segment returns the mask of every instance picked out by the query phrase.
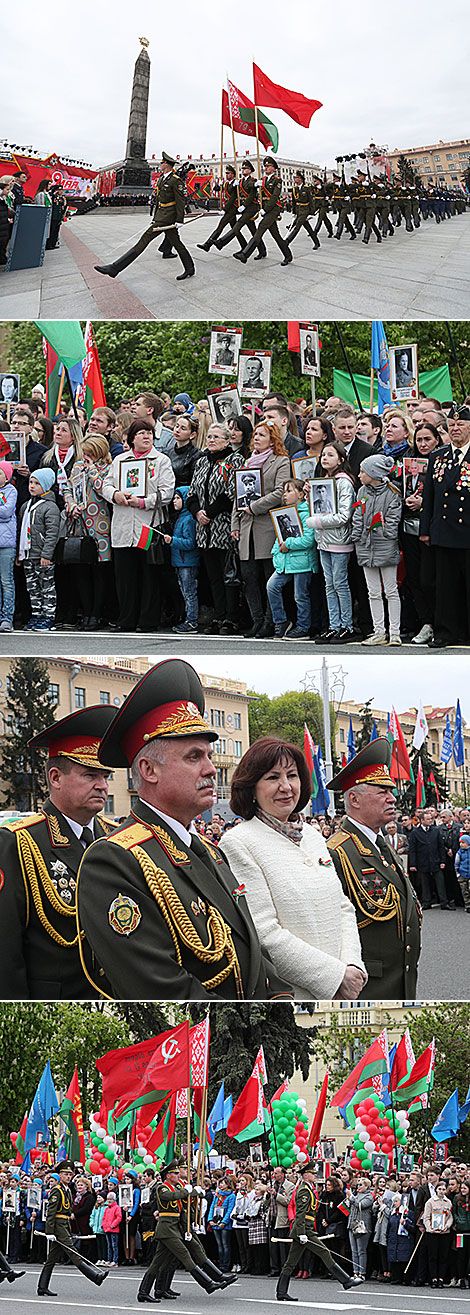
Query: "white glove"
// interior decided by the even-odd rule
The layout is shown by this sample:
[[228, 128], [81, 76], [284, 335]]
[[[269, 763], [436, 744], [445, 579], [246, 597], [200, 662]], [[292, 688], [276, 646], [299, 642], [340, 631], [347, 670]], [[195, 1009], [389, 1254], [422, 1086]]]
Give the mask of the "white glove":
[[306, 1244], [308, 1242], [308, 1238], [307, 1235], [300, 1235], [299, 1240], [302, 1244]]
[[53, 1234], [46, 1234], [47, 1239], [51, 1241], [55, 1241], [55, 1235]]
[[203, 1187], [199, 1185], [195, 1185], [193, 1189], [196, 1194], [201, 1197], [204, 1195], [204, 1189]]
[[192, 1185], [189, 1183], [185, 1183], [184, 1186], [188, 1196], [192, 1195], [194, 1190]]

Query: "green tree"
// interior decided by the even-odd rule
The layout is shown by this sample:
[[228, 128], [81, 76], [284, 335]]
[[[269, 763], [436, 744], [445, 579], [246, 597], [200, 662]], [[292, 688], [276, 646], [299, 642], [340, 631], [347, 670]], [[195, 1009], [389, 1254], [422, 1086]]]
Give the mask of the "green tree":
[[367, 746], [370, 742], [372, 734], [374, 721], [374, 715], [371, 706], [373, 700], [371, 696], [359, 710], [359, 714], [361, 721], [361, 730], [355, 735], [356, 752], [358, 752]]
[[[275, 734], [296, 744], [303, 749], [304, 741], [304, 725], [307, 724], [315, 744], [321, 741], [323, 754], [325, 754], [322, 702], [320, 696], [310, 691], [291, 690], [270, 699], [266, 694], [260, 694], [250, 689], [249, 694], [253, 701], [249, 705], [250, 742], [264, 734]], [[333, 705], [330, 705], [331, 737], [334, 745], [336, 717]]]
[[[434, 1036], [436, 1041], [435, 1073], [428, 1118], [428, 1134], [437, 1116], [454, 1089], [458, 1087], [460, 1103], [463, 1104], [470, 1082], [470, 1004], [464, 1001], [456, 1002], [426, 1003], [417, 1014], [413, 1010], [404, 1021], [409, 1028], [416, 1058], [427, 1046]], [[470, 1157], [470, 1128], [467, 1122], [463, 1124], [457, 1138], [450, 1140], [451, 1151], [466, 1160]], [[421, 1150], [424, 1119], [423, 1114], [413, 1114], [411, 1118], [412, 1137], [409, 1142], [415, 1150]]]
[[39, 802], [46, 793], [44, 771], [47, 755], [45, 749], [28, 748], [28, 741], [52, 723], [56, 714], [49, 690], [49, 676], [47, 662], [37, 657], [23, 657], [16, 660], [11, 664], [6, 703], [6, 717], [10, 719], [10, 727], [3, 740], [2, 757], [2, 775], [5, 786], [4, 802], [23, 811], [37, 810]]
[[401, 154], [398, 159], [398, 169], [400, 180], [403, 184], [410, 184], [418, 187], [421, 183], [421, 176], [404, 154]]
[[410, 761], [414, 777], [414, 783], [410, 782], [403, 788], [402, 799], [405, 805], [413, 812], [416, 802], [416, 785], [418, 769], [418, 761], [421, 757], [425, 787], [426, 803], [437, 805], [438, 802], [435, 785], [429, 781], [429, 775], [433, 772], [440, 798], [444, 800], [445, 786], [445, 779], [441, 764], [434, 760], [428, 750], [425, 741], [420, 750], [413, 749], [409, 750]]
[[172, 1027], [175, 1023], [183, 1020], [186, 1015], [186, 1009], [173, 1004], [145, 1001], [147, 1002], [116, 1002], [114, 1006], [116, 1017], [121, 1019], [128, 1025], [133, 1044], [165, 1031]]

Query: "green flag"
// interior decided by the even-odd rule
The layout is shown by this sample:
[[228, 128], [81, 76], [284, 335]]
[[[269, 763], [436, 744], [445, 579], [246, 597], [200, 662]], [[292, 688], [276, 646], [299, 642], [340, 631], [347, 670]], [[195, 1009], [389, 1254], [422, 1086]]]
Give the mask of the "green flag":
[[[419, 387], [428, 396], [433, 396], [440, 402], [452, 399], [452, 387], [450, 377], [449, 366], [446, 364], [436, 369], [428, 371], [419, 371]], [[334, 395], [340, 397], [345, 401], [357, 406], [357, 400], [348, 372], [334, 368], [333, 373], [333, 387]], [[370, 408], [370, 375], [365, 376], [354, 372], [354, 379], [362, 405], [367, 412]], [[374, 385], [374, 406], [378, 407], [378, 397], [377, 382], [375, 378]]]
[[56, 353], [60, 361], [69, 369], [85, 358], [86, 354], [85, 340], [79, 321], [55, 320], [57, 321], [33, 321]]
[[[279, 136], [277, 128], [273, 122], [258, 108], [258, 121], [263, 124], [265, 130], [271, 142], [273, 152], [277, 153], [279, 142]], [[255, 109], [250, 107], [246, 107], [238, 106], [238, 112], [241, 119], [245, 122], [254, 124], [255, 120]]]

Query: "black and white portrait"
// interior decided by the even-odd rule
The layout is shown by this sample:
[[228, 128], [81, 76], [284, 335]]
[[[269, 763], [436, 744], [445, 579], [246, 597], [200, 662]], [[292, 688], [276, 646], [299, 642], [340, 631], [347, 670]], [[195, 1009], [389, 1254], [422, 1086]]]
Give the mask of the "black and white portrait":
[[40, 1211], [41, 1207], [41, 1199], [42, 1195], [40, 1186], [32, 1186], [27, 1189], [27, 1207], [32, 1210], [36, 1211]]
[[10, 450], [10, 454], [7, 459], [15, 466], [25, 464], [26, 458], [26, 433], [8, 433], [5, 437]]
[[399, 1152], [399, 1166], [400, 1172], [409, 1173], [413, 1170], [414, 1162], [414, 1155], [404, 1152]]
[[6, 373], [0, 373], [0, 405], [18, 402], [20, 394], [20, 377], [18, 374]]
[[209, 390], [207, 396], [212, 419], [213, 423], [228, 425], [230, 421], [234, 419], [241, 414], [241, 404], [238, 390], [236, 384], [226, 388]]
[[323, 1159], [326, 1161], [332, 1161], [336, 1160], [336, 1140], [332, 1138], [321, 1139], [321, 1147]]
[[92, 1187], [95, 1192], [100, 1192], [103, 1187], [103, 1175], [92, 1175]]
[[3, 1189], [2, 1196], [2, 1205], [4, 1213], [16, 1213], [17, 1201], [17, 1191], [9, 1187]]
[[254, 500], [259, 499], [262, 495], [263, 490], [262, 469], [241, 469], [235, 471], [235, 490], [236, 506], [238, 510], [244, 510], [249, 507]]
[[320, 355], [319, 346], [318, 325], [300, 323], [299, 330], [301, 369], [302, 375], [313, 376], [320, 376]]
[[322, 514], [333, 514], [336, 510], [336, 495], [335, 479], [314, 478], [310, 482], [310, 489], [309, 494], [311, 515]]
[[388, 1155], [378, 1152], [371, 1154], [371, 1158], [372, 1172], [380, 1174], [384, 1174], [388, 1173]]
[[305, 457], [295, 458], [291, 459], [292, 474], [296, 478], [305, 481], [314, 479], [315, 475], [315, 471], [318, 463], [318, 457]]
[[251, 351], [247, 349], [242, 349], [239, 355], [238, 384], [240, 395], [254, 399], [261, 398], [269, 391], [271, 370], [271, 351]]
[[210, 343], [209, 366], [209, 372], [236, 377], [238, 369], [238, 361], [242, 340], [242, 330], [238, 328], [217, 327], [212, 329]]
[[122, 1209], [131, 1209], [133, 1202], [133, 1189], [131, 1184], [119, 1184], [119, 1204]]
[[263, 1159], [262, 1150], [262, 1142], [256, 1143], [250, 1143], [250, 1160], [252, 1164], [256, 1165], [260, 1165]]
[[419, 386], [418, 377], [417, 344], [409, 344], [390, 348], [391, 401], [399, 401], [417, 399]]
[[434, 1162], [439, 1163], [444, 1163], [447, 1158], [447, 1143], [436, 1143], [434, 1149]]
[[274, 526], [277, 539], [280, 544], [286, 541], [286, 539], [300, 537], [302, 534], [302, 524], [296, 507], [292, 506], [275, 509], [270, 512]]

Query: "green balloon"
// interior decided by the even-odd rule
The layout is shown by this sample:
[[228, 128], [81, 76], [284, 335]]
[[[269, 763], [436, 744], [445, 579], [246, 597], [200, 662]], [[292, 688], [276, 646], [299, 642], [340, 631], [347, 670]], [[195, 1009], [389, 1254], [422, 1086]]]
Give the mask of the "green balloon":
[[285, 1168], [289, 1168], [292, 1163], [292, 1157], [288, 1156], [282, 1156], [280, 1160], [280, 1165]]
[[377, 1108], [379, 1112], [383, 1114], [385, 1108], [384, 1103], [383, 1101], [379, 1100], [380, 1101], [376, 1101], [376, 1108]]
[[370, 1159], [366, 1158], [362, 1160], [362, 1168], [365, 1169], [372, 1169], [372, 1163]]
[[281, 1117], [278, 1121], [277, 1126], [282, 1133], [288, 1126], [288, 1121], [286, 1117], [285, 1116], [281, 1116]]
[[367, 1153], [363, 1147], [362, 1152], [359, 1148], [357, 1151], [357, 1158], [362, 1162], [364, 1162], [367, 1158]]

